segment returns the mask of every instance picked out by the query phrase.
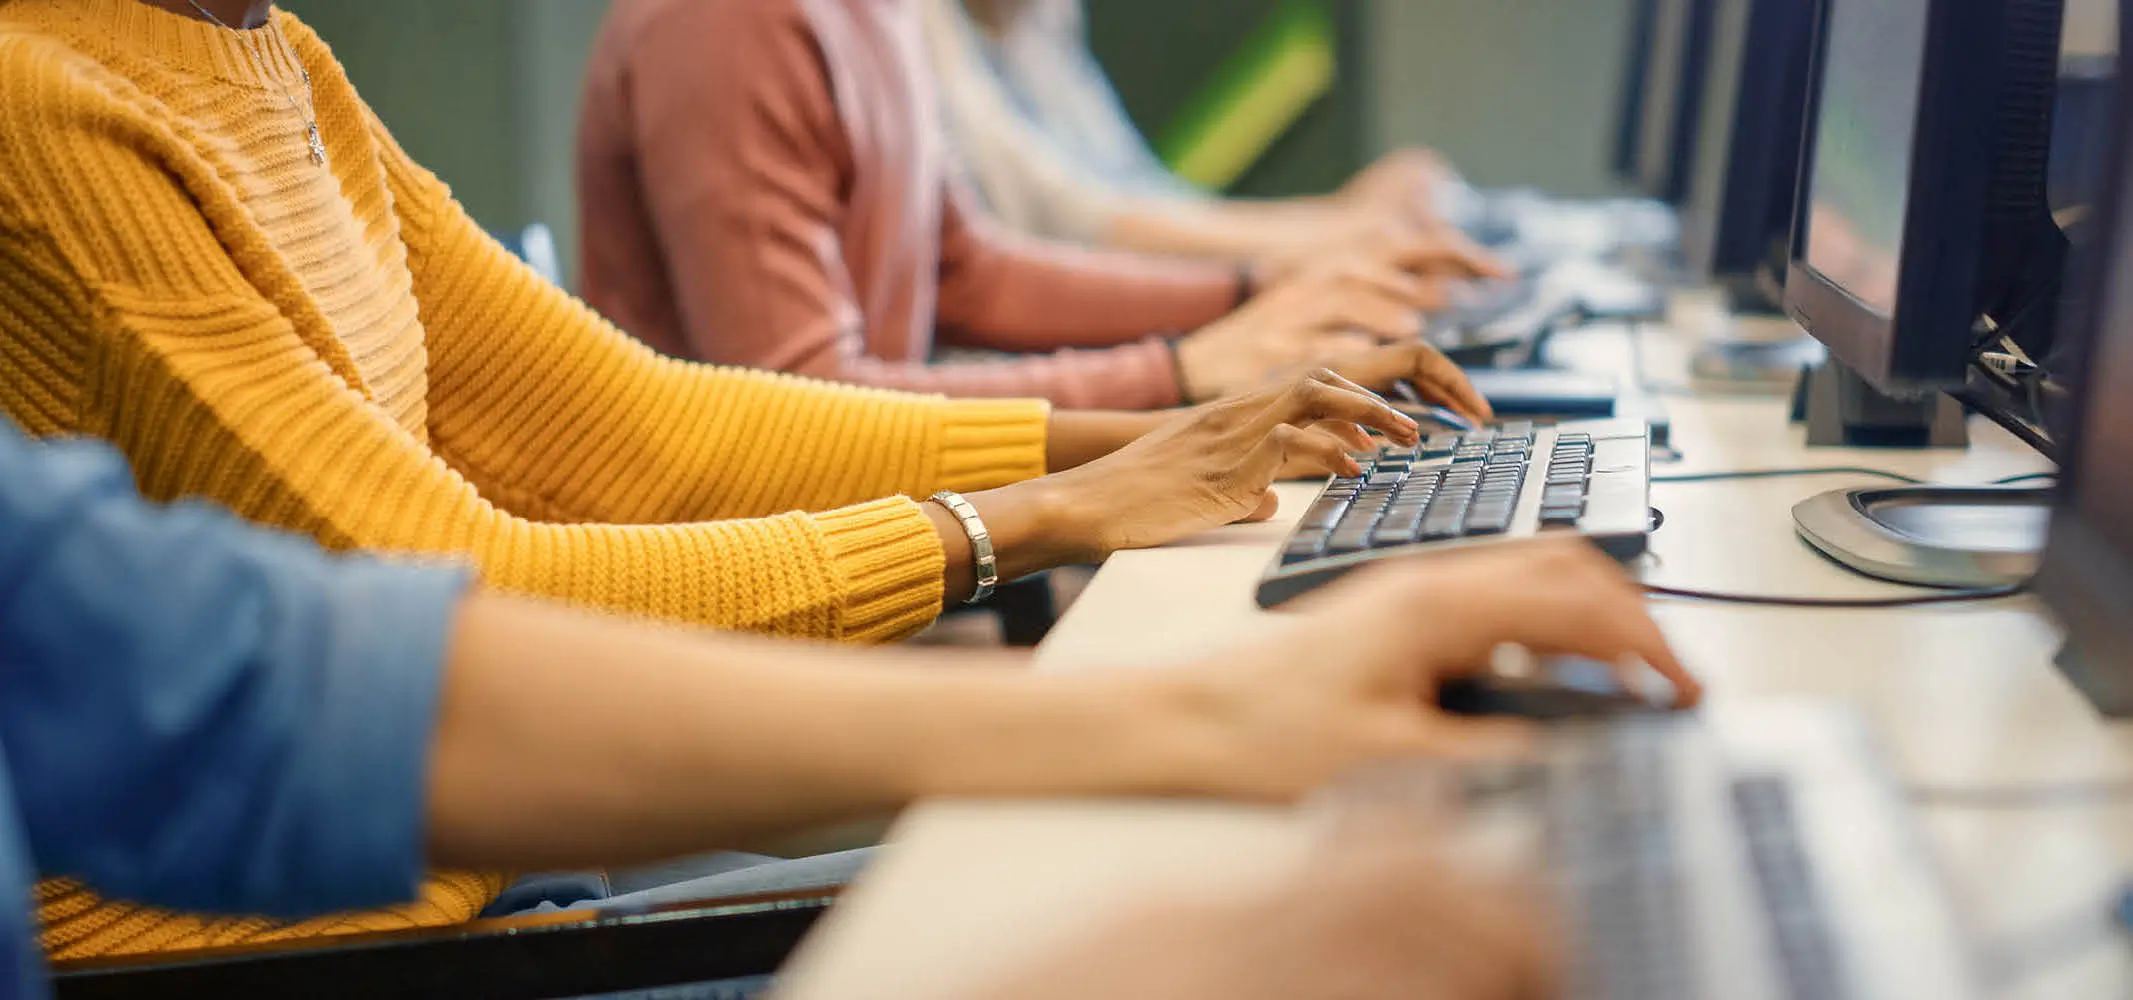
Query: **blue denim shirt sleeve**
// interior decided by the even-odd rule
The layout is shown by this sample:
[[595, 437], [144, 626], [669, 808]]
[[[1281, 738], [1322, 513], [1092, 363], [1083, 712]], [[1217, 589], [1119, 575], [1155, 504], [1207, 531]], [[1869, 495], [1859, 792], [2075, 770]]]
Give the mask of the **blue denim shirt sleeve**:
[[[101, 444], [30, 444], [0, 420], [0, 750], [28, 857], [44, 873], [76, 876], [106, 895], [184, 909], [291, 916], [411, 899], [424, 869], [425, 768], [452, 618], [469, 581], [464, 571], [329, 556], [307, 540], [268, 532], [201, 505], [151, 506], [139, 498], [124, 462]], [[0, 859], [22, 856], [21, 845], [0, 844]]]

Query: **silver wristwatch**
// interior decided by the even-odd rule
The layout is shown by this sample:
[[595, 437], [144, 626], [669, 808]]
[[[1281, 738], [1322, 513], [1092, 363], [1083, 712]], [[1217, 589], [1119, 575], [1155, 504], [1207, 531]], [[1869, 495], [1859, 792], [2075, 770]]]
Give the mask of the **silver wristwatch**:
[[930, 502], [938, 503], [956, 517], [969, 539], [972, 549], [976, 586], [966, 603], [978, 603], [993, 595], [999, 581], [995, 553], [989, 533], [976, 508], [957, 492], [943, 490], [928, 498]]

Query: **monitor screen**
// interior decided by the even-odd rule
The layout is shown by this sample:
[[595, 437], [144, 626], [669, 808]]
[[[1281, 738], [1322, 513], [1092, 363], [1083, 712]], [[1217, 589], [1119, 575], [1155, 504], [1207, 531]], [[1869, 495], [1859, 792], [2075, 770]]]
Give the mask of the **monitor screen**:
[[1645, 75], [1643, 120], [1639, 132], [1635, 179], [1647, 194], [1664, 197], [1671, 165], [1675, 127], [1674, 122], [1681, 89], [1681, 74], [1689, 36], [1690, 0], [1660, 0], [1653, 28]]
[[1646, 81], [1650, 63], [1653, 31], [1660, 0], [1635, 0], [1629, 27], [1629, 37], [1618, 104], [1616, 131], [1611, 161], [1615, 174], [1626, 182], [1636, 183], [1643, 122]]
[[1708, 76], [1708, 87], [1698, 123], [1694, 174], [1682, 216], [1684, 250], [1696, 266], [1708, 269], [1718, 234], [1729, 175], [1733, 136], [1753, 0], [1723, 0], [1717, 6]]
[[1832, 0], [1828, 11], [1822, 87], [1811, 174], [1811, 193], [1805, 245], [1805, 263], [1884, 319], [1895, 314], [1909, 189], [1912, 151], [1926, 41], [1926, 0]]

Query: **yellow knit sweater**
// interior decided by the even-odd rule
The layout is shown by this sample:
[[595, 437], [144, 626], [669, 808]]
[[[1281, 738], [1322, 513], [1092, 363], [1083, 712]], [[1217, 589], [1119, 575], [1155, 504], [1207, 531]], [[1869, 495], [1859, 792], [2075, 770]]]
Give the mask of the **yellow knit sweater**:
[[[436, 178], [408, 160], [357, 95], [325, 45], [293, 16], [277, 13], [294, 61], [263, 31], [235, 33], [128, 0], [0, 0], [0, 408], [33, 433], [99, 435], [125, 450], [147, 495], [211, 497], [249, 518], [305, 532], [329, 545], [452, 555], [476, 562], [489, 586], [684, 622], [844, 640], [888, 640], [937, 615], [943, 556], [929, 522], [908, 496], [989, 487], [1042, 474], [1046, 409], [1034, 401], [953, 402], [663, 360], [528, 271], [473, 224]], [[500, 876], [444, 875], [407, 908], [297, 923], [184, 917], [103, 903], [65, 881], [39, 886], [47, 946], [60, 958], [466, 920], [499, 891]], [[302, 101], [308, 67], [329, 165], [314, 165], [284, 86]]]

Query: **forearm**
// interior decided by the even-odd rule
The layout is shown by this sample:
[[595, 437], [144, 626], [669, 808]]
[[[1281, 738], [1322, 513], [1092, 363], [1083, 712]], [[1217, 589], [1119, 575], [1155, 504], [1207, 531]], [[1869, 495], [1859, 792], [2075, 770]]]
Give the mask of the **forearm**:
[[1047, 471], [1054, 472], [1074, 468], [1105, 456], [1176, 416], [1172, 411], [1139, 412], [1135, 413], [1094, 411], [1055, 411], [1051, 414], [1047, 437]]
[[1115, 249], [1250, 263], [1331, 239], [1345, 225], [1351, 229], [1354, 222], [1333, 205], [1220, 202], [1207, 205], [1143, 205], [1113, 216], [1101, 237], [1105, 245]]
[[825, 346], [792, 371], [836, 382], [969, 399], [1043, 399], [1058, 407], [1073, 409], [1126, 410], [1153, 409], [1175, 405], [1179, 400], [1173, 363], [1166, 346], [1151, 337], [1138, 342], [1105, 349], [1009, 354], [979, 359], [937, 362], [893, 361], [867, 356], [858, 350]]
[[[1077, 499], [1061, 487], [1057, 480], [1046, 477], [965, 496], [984, 523], [994, 549], [998, 577], [1003, 583], [1059, 566], [1100, 561], [1104, 554], [1095, 544], [1096, 533]], [[968, 599], [976, 590], [976, 574], [972, 541], [959, 520], [943, 505], [930, 502], [919, 505], [934, 526], [944, 554], [942, 601], [944, 607]]]
[[556, 608], [480, 594], [466, 603], [458, 620], [430, 764], [429, 839], [435, 864], [533, 869], [622, 864], [741, 843], [763, 835], [876, 812], [932, 795], [1128, 793], [1193, 790], [1207, 753], [1193, 743], [1194, 726], [1170, 724], [1187, 710], [1159, 679], [1037, 677], [1007, 671], [1023, 661], [1003, 655], [971, 656], [944, 670], [939, 653], [866, 652], [633, 626]]
[[969, 218], [952, 206], [943, 226], [942, 266], [937, 319], [941, 329], [963, 345], [1017, 351], [1102, 347], [1133, 342], [1153, 332], [1194, 330], [1234, 310], [1243, 292], [1239, 271], [1222, 264], [1151, 255], [1131, 255], [1043, 242], [1009, 233], [990, 221]]

